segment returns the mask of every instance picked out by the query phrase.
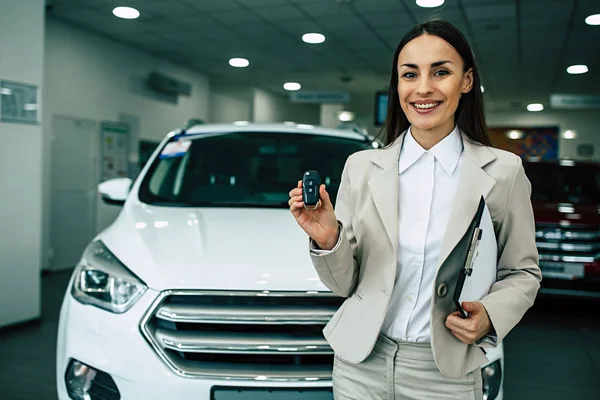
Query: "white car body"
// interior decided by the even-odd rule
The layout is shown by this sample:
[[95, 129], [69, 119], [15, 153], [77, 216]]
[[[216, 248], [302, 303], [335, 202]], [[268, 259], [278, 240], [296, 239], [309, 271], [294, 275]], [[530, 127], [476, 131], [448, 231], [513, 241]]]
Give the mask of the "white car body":
[[[177, 133], [172, 131], [163, 141], [133, 184], [121, 212], [116, 221], [96, 238], [147, 287], [131, 307], [123, 313], [114, 313], [90, 304], [84, 304], [73, 296], [74, 273], [65, 296], [60, 315], [57, 349], [57, 387], [59, 400], [70, 400], [65, 381], [69, 364], [73, 359], [111, 376], [118, 389], [121, 399], [181, 399], [212, 400], [212, 387], [251, 388], [280, 388], [294, 390], [286, 393], [242, 391], [222, 393], [214, 399], [321, 399], [332, 398], [331, 392], [300, 392], [296, 389], [331, 388], [330, 370], [323, 372], [323, 368], [308, 369], [300, 374], [287, 371], [288, 366], [257, 365], [242, 373], [223, 365], [214, 367], [209, 374], [194, 369], [198, 361], [183, 364], [166, 355], [165, 346], [186, 353], [186, 347], [193, 343], [196, 351], [209, 351], [217, 357], [232, 336], [228, 334], [220, 341], [218, 332], [211, 334], [194, 330], [190, 335], [200, 335], [186, 344], [184, 334], [176, 342], [167, 330], [167, 336], [156, 333], [169, 324], [169, 317], [177, 321], [190, 316], [198, 318], [184, 300], [213, 296], [234, 297], [239, 294], [277, 300], [288, 293], [311, 298], [330, 295], [328, 289], [320, 282], [308, 255], [307, 237], [286, 208], [247, 208], [175, 207], [155, 206], [144, 203], [137, 197], [140, 185], [151, 164], [165, 144]], [[303, 129], [287, 125], [250, 125], [245, 126], [231, 125], [201, 125], [188, 130], [188, 134], [207, 132], [275, 132], [283, 134], [321, 134], [365, 141], [360, 133], [319, 128]], [[260, 341], [255, 334], [244, 349], [236, 338], [232, 353], [251, 353], [257, 349], [252, 340]], [[503, 370], [503, 349], [501, 345], [487, 352], [490, 363], [499, 361]], [[324, 311], [320, 308], [313, 313], [317, 317], [330, 316], [334, 309]], [[316, 355], [325, 341], [309, 342]], [[162, 303], [166, 298], [182, 300], [163, 309]], [[232, 317], [252, 320], [252, 313], [245, 315], [234, 312]], [[210, 345], [204, 346], [197, 340], [208, 334]], [[156, 322], [157, 306], [165, 320]], [[295, 352], [283, 341], [282, 351]], [[273, 318], [274, 325], [285, 323]], [[502, 389], [495, 399], [502, 399]], [[237, 338], [244, 333], [236, 332]], [[270, 347], [263, 343], [262, 349]]]

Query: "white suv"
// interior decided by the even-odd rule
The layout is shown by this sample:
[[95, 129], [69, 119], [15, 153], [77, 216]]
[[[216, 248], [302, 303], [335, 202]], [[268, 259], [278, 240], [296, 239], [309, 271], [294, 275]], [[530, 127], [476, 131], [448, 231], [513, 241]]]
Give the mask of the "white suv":
[[[344, 300], [331, 294], [318, 278], [309, 258], [307, 238], [287, 209], [288, 192], [306, 169], [318, 169], [334, 200], [346, 157], [357, 151], [379, 145], [361, 133], [300, 125], [201, 125], [167, 134], [136, 180], [122, 179], [104, 182], [99, 189], [107, 203], [125, 204], [116, 221], [89, 244], [74, 272], [61, 309], [57, 348], [57, 387], [59, 400], [178, 399], [212, 400], [257, 399], [332, 399], [331, 378], [333, 353], [320, 331]], [[488, 353], [490, 363], [482, 369], [488, 400], [501, 398], [503, 363], [502, 347]]]

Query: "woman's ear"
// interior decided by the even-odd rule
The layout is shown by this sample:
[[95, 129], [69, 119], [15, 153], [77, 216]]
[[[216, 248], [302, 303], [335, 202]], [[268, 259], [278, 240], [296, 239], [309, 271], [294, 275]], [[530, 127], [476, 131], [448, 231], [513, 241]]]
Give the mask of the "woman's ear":
[[473, 86], [473, 70], [471, 67], [469, 70], [465, 72], [463, 79], [463, 81], [461, 91], [464, 94], [470, 92]]

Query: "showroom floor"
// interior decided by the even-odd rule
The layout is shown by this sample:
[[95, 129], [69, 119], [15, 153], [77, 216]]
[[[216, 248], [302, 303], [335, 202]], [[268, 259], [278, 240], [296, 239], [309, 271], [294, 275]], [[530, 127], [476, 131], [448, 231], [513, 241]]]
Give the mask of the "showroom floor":
[[[505, 386], [505, 400], [530, 400], [534, 399], [557, 400], [600, 400], [600, 301], [596, 299], [566, 299], [541, 296], [522, 322], [505, 340], [506, 375]], [[15, 328], [0, 330], [0, 400], [55, 400], [55, 348], [58, 314], [64, 291], [69, 279], [69, 273], [56, 273], [44, 276], [42, 286], [42, 321]]]

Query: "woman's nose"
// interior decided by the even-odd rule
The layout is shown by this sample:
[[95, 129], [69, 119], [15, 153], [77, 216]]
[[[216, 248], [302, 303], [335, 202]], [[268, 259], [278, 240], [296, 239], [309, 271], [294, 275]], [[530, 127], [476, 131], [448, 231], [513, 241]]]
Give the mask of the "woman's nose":
[[430, 78], [428, 76], [424, 75], [419, 78], [417, 89], [417, 94], [421, 95], [425, 95], [429, 94], [433, 92], [432, 82]]

